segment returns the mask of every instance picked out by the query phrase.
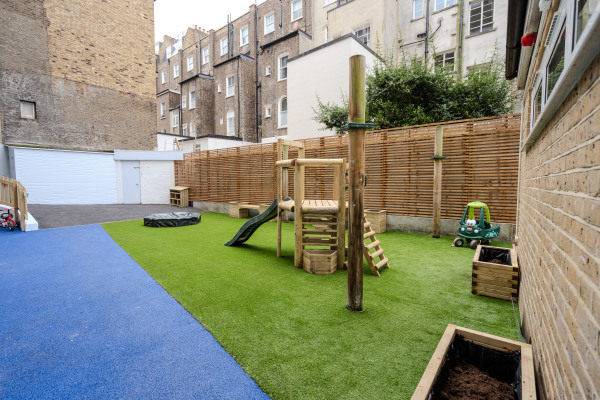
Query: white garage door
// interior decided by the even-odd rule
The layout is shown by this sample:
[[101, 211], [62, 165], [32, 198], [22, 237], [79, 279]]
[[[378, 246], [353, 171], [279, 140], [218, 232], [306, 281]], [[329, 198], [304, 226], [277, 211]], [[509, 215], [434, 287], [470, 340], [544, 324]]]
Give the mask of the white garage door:
[[28, 193], [28, 202], [34, 204], [117, 204], [116, 168], [113, 154], [59, 150], [24, 148], [11, 148], [11, 161], [14, 166], [15, 178], [24, 185]]

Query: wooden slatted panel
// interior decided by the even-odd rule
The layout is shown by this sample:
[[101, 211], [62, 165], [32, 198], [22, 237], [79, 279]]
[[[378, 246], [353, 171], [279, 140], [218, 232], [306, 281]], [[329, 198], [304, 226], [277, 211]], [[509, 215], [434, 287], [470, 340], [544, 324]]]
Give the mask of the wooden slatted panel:
[[[385, 209], [389, 215], [432, 217], [434, 135], [437, 124], [444, 126], [444, 150], [441, 218], [460, 219], [467, 203], [476, 200], [484, 201], [490, 208], [493, 222], [515, 223], [516, 215], [516, 204], [520, 113], [502, 116], [368, 132], [365, 138], [365, 148], [367, 183], [365, 194], [365, 209]], [[276, 196], [276, 143], [271, 143], [184, 154], [184, 160], [175, 162], [175, 184], [189, 187], [191, 201], [226, 203], [232, 201], [243, 201], [253, 204], [270, 204]], [[347, 158], [348, 146], [347, 134], [303, 140], [307, 158]], [[334, 168], [312, 168], [306, 167], [306, 199], [318, 200], [333, 199]], [[288, 193], [293, 193], [293, 174], [289, 173]], [[297, 151], [290, 149], [289, 158], [297, 158]]]

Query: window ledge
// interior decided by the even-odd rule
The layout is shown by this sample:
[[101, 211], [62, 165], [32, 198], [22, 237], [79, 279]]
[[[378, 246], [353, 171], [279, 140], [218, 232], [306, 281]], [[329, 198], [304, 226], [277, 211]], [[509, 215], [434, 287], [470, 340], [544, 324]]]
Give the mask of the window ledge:
[[166, 116], [161, 116], [160, 120], [161, 118], [161, 120], [166, 119]]
[[492, 32], [496, 31], [497, 29], [495, 26], [493, 29], [482, 32], [481, 32], [474, 34], [466, 36], [465, 39], [467, 39], [478, 36], [486, 34]]
[[414, 22], [421, 20], [422, 20], [426, 17], [423, 16], [422, 17], [414, 18], [410, 20], [411, 23]]
[[287, 76], [286, 78], [280, 79], [278, 78], [277, 82], [286, 81], [287, 80]]
[[287, 125], [282, 125], [284, 126], [278, 126], [277, 129], [287, 129]]
[[229, 94], [231, 95], [226, 95], [225, 98], [230, 98], [235, 96], [235, 94]]
[[300, 17], [296, 19], [292, 19], [291, 22], [293, 22], [301, 20], [303, 17], [302, 15], [301, 17]]

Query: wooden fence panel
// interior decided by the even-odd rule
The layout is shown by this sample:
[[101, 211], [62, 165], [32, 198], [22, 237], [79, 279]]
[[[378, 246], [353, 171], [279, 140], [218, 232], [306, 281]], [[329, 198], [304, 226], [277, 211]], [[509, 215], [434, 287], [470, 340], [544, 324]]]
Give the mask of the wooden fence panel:
[[[489, 205], [494, 222], [514, 222], [516, 218], [516, 205], [520, 114], [502, 116], [383, 130], [369, 132], [365, 138], [365, 159], [367, 182], [365, 197], [365, 209], [385, 209], [389, 215], [432, 217], [434, 136], [437, 124], [444, 127], [444, 150], [441, 218], [459, 219], [467, 203], [478, 199]], [[276, 143], [271, 143], [184, 154], [184, 161], [175, 162], [175, 180], [177, 185], [190, 187], [190, 200], [223, 203], [234, 201], [246, 201], [254, 204], [271, 203], [276, 196]], [[304, 140], [307, 158], [348, 158], [348, 135], [335, 135]], [[333, 199], [333, 168], [306, 168], [306, 199]], [[289, 174], [288, 192], [293, 194], [293, 174]], [[298, 152], [291, 150], [288, 157], [296, 158]]]

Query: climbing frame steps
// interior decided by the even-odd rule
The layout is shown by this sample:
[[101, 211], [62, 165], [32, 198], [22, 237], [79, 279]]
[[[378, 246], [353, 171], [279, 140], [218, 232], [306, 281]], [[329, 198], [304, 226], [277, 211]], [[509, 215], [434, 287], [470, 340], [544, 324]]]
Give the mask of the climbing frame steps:
[[[363, 241], [369, 240], [371, 241], [363, 244], [363, 254], [368, 264], [373, 275], [380, 276], [379, 270], [382, 268], [390, 268], [389, 261], [384, 255], [384, 249], [380, 247], [380, 242], [376, 239], [375, 234], [371, 226], [371, 223], [367, 222], [365, 217]], [[372, 253], [371, 250], [375, 250]], [[377, 261], [378, 257], [380, 261]]]

